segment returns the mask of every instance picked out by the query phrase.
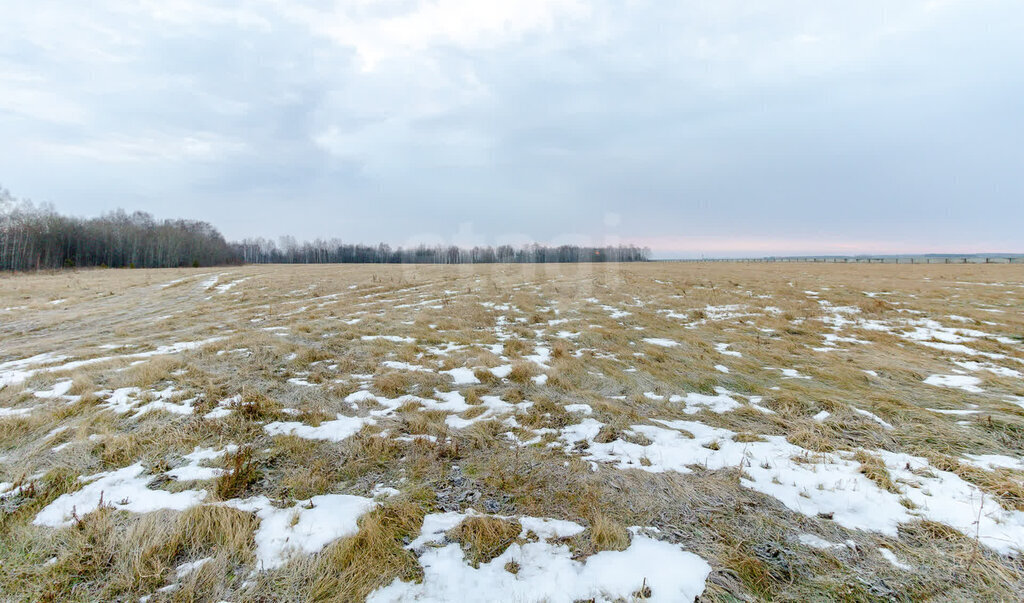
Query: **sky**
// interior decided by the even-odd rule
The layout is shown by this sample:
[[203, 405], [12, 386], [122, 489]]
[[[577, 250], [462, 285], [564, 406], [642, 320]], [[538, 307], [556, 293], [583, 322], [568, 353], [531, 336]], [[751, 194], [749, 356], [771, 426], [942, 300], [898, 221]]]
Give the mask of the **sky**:
[[68, 214], [92, 217], [117, 208], [210, 221], [230, 239], [290, 236], [389, 244], [630, 243], [652, 247], [655, 257], [723, 257], [806, 254], [1024, 252], [1024, 4], [1018, 0], [706, 0], [312, 0], [253, 0], [243, 3], [214, 0], [37, 0], [0, 4], [0, 187]]

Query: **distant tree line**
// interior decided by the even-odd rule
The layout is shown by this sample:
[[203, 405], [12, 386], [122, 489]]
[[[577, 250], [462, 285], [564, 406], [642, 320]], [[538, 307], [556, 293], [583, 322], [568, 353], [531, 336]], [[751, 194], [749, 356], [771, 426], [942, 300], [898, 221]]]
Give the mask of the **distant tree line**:
[[118, 210], [96, 218], [79, 218], [60, 215], [53, 208], [16, 200], [0, 187], [0, 270], [31, 270], [82, 267], [163, 267], [204, 266], [250, 263], [423, 263], [446, 264], [485, 263], [626, 262], [649, 260], [651, 250], [634, 246], [593, 247], [572, 245], [548, 246], [533, 244], [515, 248], [511, 246], [461, 248], [456, 246], [419, 246], [410, 248], [344, 243], [338, 240], [297, 243], [292, 237], [283, 237], [280, 245], [266, 239], [247, 239], [239, 243], [230, 243], [209, 223], [190, 220], [156, 220], [148, 213]]
[[87, 219], [60, 215], [48, 206], [35, 206], [29, 202], [14, 200], [6, 190], [0, 189], [0, 270], [29, 270], [95, 266], [122, 267], [168, 267], [221, 265], [239, 262], [237, 249], [228, 243], [213, 226], [205, 222], [189, 220], [156, 220], [147, 213], [135, 212], [130, 215], [120, 210], [95, 218]]
[[535, 243], [519, 247], [507, 245], [465, 247], [439, 245], [433, 246], [422, 245], [410, 248], [393, 248], [386, 244], [370, 245], [344, 243], [338, 240], [298, 243], [286, 236], [280, 246], [268, 239], [247, 239], [236, 245], [244, 263], [290, 263], [295, 264], [340, 263], [420, 263], [443, 264], [498, 263], [568, 263], [591, 262], [628, 262], [645, 261], [650, 258], [650, 250], [630, 245], [597, 247], [572, 245], [546, 246]]

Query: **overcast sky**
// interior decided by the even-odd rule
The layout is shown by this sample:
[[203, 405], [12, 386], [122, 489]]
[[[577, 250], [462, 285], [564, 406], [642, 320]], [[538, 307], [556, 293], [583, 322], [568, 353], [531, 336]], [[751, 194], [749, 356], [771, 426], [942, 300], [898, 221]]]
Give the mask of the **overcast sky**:
[[117, 208], [212, 221], [230, 239], [256, 236], [337, 237], [355, 242], [491, 244], [530, 240], [546, 242], [634, 242], [652, 247], [660, 257], [826, 253], [1024, 251], [1024, 3], [1019, 0], [788, 0], [784, 1], [550, 0], [253, 0], [243, 3], [196, 0], [33, 0], [0, 4], [0, 186], [69, 214], [92, 216]]

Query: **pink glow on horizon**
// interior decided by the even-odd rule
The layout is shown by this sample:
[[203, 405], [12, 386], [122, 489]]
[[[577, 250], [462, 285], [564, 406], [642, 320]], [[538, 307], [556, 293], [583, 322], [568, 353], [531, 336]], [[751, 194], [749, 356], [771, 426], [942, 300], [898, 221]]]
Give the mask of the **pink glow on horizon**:
[[639, 246], [652, 248], [654, 257], [669, 255], [692, 256], [711, 255], [741, 257], [779, 255], [880, 255], [946, 253], [957, 254], [990, 253], [1003, 251], [999, 242], [953, 244], [946, 246], [905, 241], [859, 240], [829, 238], [696, 236], [656, 236], [650, 237], [630, 238], [631, 242]]

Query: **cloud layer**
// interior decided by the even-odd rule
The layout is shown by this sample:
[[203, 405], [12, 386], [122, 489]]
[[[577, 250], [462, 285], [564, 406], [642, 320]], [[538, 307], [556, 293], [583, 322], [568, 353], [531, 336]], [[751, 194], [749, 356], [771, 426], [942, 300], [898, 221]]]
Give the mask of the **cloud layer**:
[[0, 42], [0, 185], [73, 214], [92, 215], [118, 207], [211, 220], [230, 237], [292, 235], [402, 244], [414, 241], [632, 241], [652, 245], [662, 256], [741, 255], [820, 252], [1024, 251], [1023, 121], [1018, 104], [1024, 93], [1023, 7], [1019, 2], [988, 0], [696, 2], [545, 0], [346, 0], [221, 2], [193, 0], [73, 2], [42, 0], [0, 8], [6, 31]]

